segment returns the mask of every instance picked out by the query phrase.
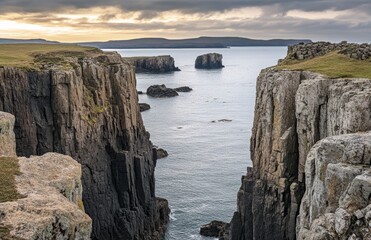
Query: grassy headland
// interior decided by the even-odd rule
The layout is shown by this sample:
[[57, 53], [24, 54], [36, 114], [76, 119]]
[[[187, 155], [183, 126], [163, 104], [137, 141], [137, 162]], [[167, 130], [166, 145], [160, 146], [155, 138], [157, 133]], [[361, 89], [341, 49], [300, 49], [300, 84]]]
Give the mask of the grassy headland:
[[287, 59], [283, 60], [280, 64], [276, 66], [276, 69], [281, 70], [300, 70], [316, 72], [324, 75], [330, 78], [367, 78], [371, 79], [371, 59], [365, 60], [358, 60], [347, 57], [347, 56], [334, 51], [322, 56], [317, 57], [307, 60], [297, 60]]
[[0, 44], [0, 66], [6, 66], [23, 68], [34, 69], [38, 69], [45, 64], [49, 64], [68, 65], [66, 58], [71, 57], [82, 57], [96, 53], [102, 53], [99, 49], [91, 47], [84, 47], [75, 45], [57, 44]]

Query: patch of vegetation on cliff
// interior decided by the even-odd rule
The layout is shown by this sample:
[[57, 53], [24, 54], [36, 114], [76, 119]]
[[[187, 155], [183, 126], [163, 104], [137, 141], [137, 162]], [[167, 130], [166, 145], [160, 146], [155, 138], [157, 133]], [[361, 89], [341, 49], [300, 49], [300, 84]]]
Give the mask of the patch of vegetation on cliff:
[[18, 199], [22, 197], [17, 191], [16, 187], [15, 176], [20, 174], [18, 159], [15, 157], [0, 157], [0, 203], [4, 202], [13, 201]]
[[30, 69], [39, 69], [45, 65], [56, 65], [64, 67], [74, 67], [68, 62], [68, 58], [80, 58], [94, 54], [101, 53], [101, 50], [91, 47], [84, 47], [75, 45], [59, 44], [0, 44], [0, 66], [6, 66], [23, 68]]
[[278, 66], [274, 67], [278, 70], [300, 70], [316, 72], [325, 75], [330, 78], [371, 78], [371, 60], [360, 60], [352, 59], [342, 54], [336, 52], [332, 52], [322, 56], [311, 59], [303, 61], [297, 60], [287, 60], [282, 61]]

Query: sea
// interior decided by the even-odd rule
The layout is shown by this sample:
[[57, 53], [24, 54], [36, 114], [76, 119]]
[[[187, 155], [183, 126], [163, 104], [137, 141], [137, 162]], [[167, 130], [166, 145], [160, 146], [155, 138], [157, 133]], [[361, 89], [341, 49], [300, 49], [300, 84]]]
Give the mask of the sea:
[[[169, 157], [158, 160], [155, 174], [156, 178], [156, 196], [168, 199], [171, 210], [171, 218], [166, 235], [165, 240], [210, 239], [199, 235], [200, 226], [214, 220], [229, 222], [236, 208], [237, 193], [241, 184], [241, 177], [246, 171], [246, 167], [252, 165], [250, 158], [249, 144], [253, 121], [255, 100], [256, 80], [261, 69], [271, 66], [276, 65], [278, 60], [285, 57], [288, 47], [232, 47], [223, 49], [114, 49], [124, 57], [141, 56], [171, 55], [175, 60], [176, 65], [182, 71], [164, 74], [137, 74], [137, 90], [145, 92], [150, 85], [163, 84], [171, 88], [186, 86], [192, 87], [193, 91], [186, 93], [179, 93], [179, 96], [172, 98], [152, 98], [146, 95], [139, 95], [139, 102], [150, 104], [151, 109], [142, 113], [145, 126], [150, 133], [153, 144], [168, 151]], [[222, 54], [225, 68], [217, 70], [198, 70], [194, 68], [195, 59], [199, 55], [213, 52]]]

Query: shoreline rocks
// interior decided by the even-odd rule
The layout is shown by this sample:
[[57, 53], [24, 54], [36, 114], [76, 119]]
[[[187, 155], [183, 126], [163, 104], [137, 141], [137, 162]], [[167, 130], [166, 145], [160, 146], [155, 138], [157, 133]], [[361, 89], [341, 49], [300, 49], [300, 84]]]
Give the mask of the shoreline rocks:
[[151, 108], [149, 104], [145, 103], [139, 103], [140, 111], [141, 112], [143, 112], [149, 110]]
[[156, 148], [157, 159], [167, 158], [166, 157], [168, 156], [168, 152], [165, 150], [161, 148]]
[[198, 69], [219, 69], [224, 68], [224, 64], [223, 66], [222, 61], [223, 56], [221, 54], [215, 53], [210, 53], [202, 55], [201, 55], [196, 58], [195, 63], [195, 68]]
[[175, 91], [180, 92], [191, 92], [193, 89], [187, 86], [183, 86], [183, 87], [174, 88]]
[[200, 235], [208, 237], [213, 237], [225, 240], [227, 240], [228, 239], [224, 237], [227, 230], [228, 232], [229, 230], [230, 224], [225, 222], [215, 220], [211, 222], [200, 227]]
[[175, 66], [175, 62], [174, 58], [169, 55], [166, 55], [162, 56], [140, 57], [124, 57], [123, 59], [135, 66], [136, 72], [137, 73], [167, 73], [176, 71], [180, 71], [180, 69], [179, 68]]
[[148, 93], [146, 94], [152, 97], [159, 98], [165, 98], [178, 96], [178, 93], [173, 89], [165, 87], [167, 86], [163, 84], [161, 85], [153, 85], [148, 88], [146, 92]]

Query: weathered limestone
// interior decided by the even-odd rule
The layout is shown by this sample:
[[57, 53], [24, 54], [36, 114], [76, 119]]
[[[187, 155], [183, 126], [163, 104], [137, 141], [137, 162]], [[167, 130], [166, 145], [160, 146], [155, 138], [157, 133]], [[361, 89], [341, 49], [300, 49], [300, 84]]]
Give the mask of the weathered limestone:
[[135, 66], [136, 72], [137, 73], [165, 73], [169, 72], [180, 71], [179, 67], [175, 67], [175, 62], [174, 58], [169, 55], [164, 55], [166, 56], [162, 56], [140, 57], [128, 57], [122, 58], [125, 60], [129, 62]]
[[15, 119], [13, 115], [4, 112], [0, 112], [0, 156], [16, 156], [16, 148], [15, 135], [13, 130], [14, 128]]
[[364, 43], [362, 44], [348, 43], [344, 41], [339, 43], [321, 42], [296, 44], [288, 47], [288, 53], [286, 59], [291, 59], [302, 60], [311, 59], [315, 57], [321, 56], [333, 51], [337, 51], [342, 54], [346, 55], [350, 58], [361, 60], [368, 60], [371, 56], [371, 44]]
[[200, 69], [219, 69], [224, 67], [222, 63], [222, 58], [224, 57], [220, 54], [216, 53], [209, 53], [207, 54], [201, 55], [196, 58], [195, 63], [195, 68]]
[[168, 218], [158, 223], [159, 208], [156, 201], [154, 171], [156, 162], [149, 136], [144, 127], [139, 109], [134, 68], [126, 62], [116, 53], [104, 53], [91, 57], [69, 57], [64, 59], [73, 67], [65, 69], [58, 66], [45, 65], [43, 69], [36, 71], [29, 71], [12, 67], [0, 67], [0, 110], [16, 114], [15, 131], [17, 142], [17, 152], [19, 156], [41, 155], [48, 152], [55, 152], [69, 155], [78, 161], [82, 166], [83, 199], [86, 211], [93, 220], [93, 239], [162, 239], [158, 233], [162, 233]]
[[[0, 228], [8, 230], [0, 234], [0, 238], [9, 239], [75, 239], [77, 240], [90, 239], [92, 228], [92, 219], [85, 213], [82, 198], [81, 165], [68, 156], [54, 153], [48, 153], [40, 157], [34, 156], [30, 158], [18, 158], [20, 170], [20, 174], [16, 176], [16, 186], [21, 198], [11, 202], [6, 202], [0, 203]], [[11, 127], [5, 131], [0, 132], [0, 138], [7, 137], [7, 141], [11, 142], [15, 145], [15, 139], [14, 135], [9, 138], [9, 132], [13, 131], [14, 116], [4, 112], [0, 112], [1, 123]], [[3, 145], [0, 145], [3, 155], [9, 157], [15, 157], [13, 148], [7, 152], [4, 151]]]
[[298, 220], [298, 239], [308, 240], [323, 239], [371, 239], [371, 204], [370, 200], [371, 192], [371, 132], [365, 133], [348, 134], [327, 138], [318, 142], [310, 151], [308, 155], [305, 168], [306, 184], [306, 191], [304, 195], [300, 209], [300, 214]]
[[[242, 185], [238, 195], [237, 211], [234, 215], [231, 224], [230, 232], [232, 240], [249, 239], [261, 240], [268, 239], [296, 239], [296, 222], [305, 188], [305, 178], [307, 174], [304, 167], [307, 161], [307, 154], [316, 142], [330, 136], [371, 130], [371, 81], [367, 79], [327, 79], [320, 75], [308, 72], [294, 71], [277, 71], [271, 68], [263, 70], [258, 78], [254, 123], [251, 141], [251, 158], [253, 162], [253, 169], [248, 169], [247, 175], [242, 178]], [[338, 183], [331, 189], [337, 191]]]

